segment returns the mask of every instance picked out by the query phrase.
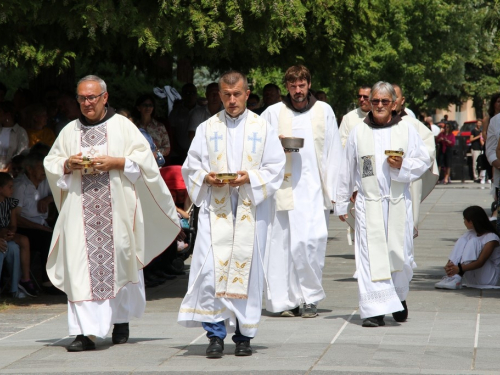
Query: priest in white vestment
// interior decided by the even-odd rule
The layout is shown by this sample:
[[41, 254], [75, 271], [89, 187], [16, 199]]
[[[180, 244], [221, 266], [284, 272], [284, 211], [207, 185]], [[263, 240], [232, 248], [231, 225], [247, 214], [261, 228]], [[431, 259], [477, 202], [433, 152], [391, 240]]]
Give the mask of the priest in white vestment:
[[155, 257], [165, 250], [176, 237], [180, 230], [174, 202], [161, 176], [148, 144], [135, 125], [123, 116], [115, 114], [114, 110], [106, 106], [108, 95], [105, 82], [97, 76], [87, 76], [78, 82], [77, 97], [82, 113], [80, 118], [69, 123], [60, 133], [44, 162], [47, 176], [59, 214], [54, 230], [50, 251], [47, 262], [47, 273], [53, 285], [67, 294], [69, 333], [78, 337], [66, 348], [74, 352], [95, 349], [94, 337], [105, 337], [114, 324], [112, 340], [115, 344], [125, 343], [129, 336], [129, 320], [133, 317], [140, 317], [145, 310], [145, 296], [142, 269]]
[[[372, 110], [363, 122], [356, 126], [351, 132], [347, 141], [337, 191], [336, 211], [343, 222], [347, 215], [347, 207], [354, 189], [358, 190], [355, 205], [355, 250], [360, 312], [364, 327], [376, 327], [385, 325], [384, 318], [385, 314], [392, 313], [395, 320], [402, 322], [406, 320], [408, 313], [406, 301], [415, 264], [413, 258], [413, 222], [410, 183], [419, 178], [431, 167], [431, 161], [426, 146], [411, 124], [401, 119], [395, 112], [396, 93], [391, 85], [385, 82], [379, 82], [372, 88], [371, 95]], [[388, 157], [386, 152], [393, 152]], [[396, 154], [402, 151], [403, 156]]]
[[371, 109], [371, 105], [369, 97], [371, 90], [371, 86], [360, 86], [357, 97], [358, 101], [359, 107], [351, 111], [344, 116], [339, 127], [340, 139], [341, 139], [342, 147], [345, 147], [346, 142], [350, 132], [359, 122], [363, 121], [366, 116]]
[[301, 316], [305, 318], [313, 318], [317, 316], [317, 304], [326, 297], [322, 284], [322, 275], [328, 235], [327, 223], [335, 198], [335, 192], [342, 154], [342, 149], [334, 112], [328, 104], [315, 99], [310, 93], [311, 77], [307, 68], [301, 65], [289, 67], [285, 75], [285, 81], [289, 93], [283, 101], [266, 109], [262, 115], [281, 136], [304, 138], [304, 147], [297, 152], [288, 153], [283, 184], [276, 194], [276, 213], [272, 225], [271, 240], [267, 245], [266, 264], [268, 287], [266, 291], [266, 310], [273, 312], [280, 312], [282, 316], [292, 317], [300, 315], [300, 306], [304, 304]]
[[[194, 204], [200, 207], [197, 236], [191, 264], [188, 290], [179, 310], [178, 322], [187, 327], [204, 327], [210, 342], [205, 354], [210, 358], [219, 358], [223, 355], [226, 332], [234, 332], [232, 339], [236, 343], [235, 356], [247, 356], [252, 354], [250, 340], [256, 335], [261, 315], [264, 271], [262, 267], [268, 232], [274, 207], [273, 195], [282, 183], [285, 158], [278, 136], [272, 127], [259, 116], [244, 107], [249, 94], [247, 78], [241, 72], [231, 71], [222, 75], [219, 82], [219, 91], [225, 109], [201, 124], [197, 129], [182, 171], [189, 194]], [[225, 180], [222, 173], [235, 173], [239, 176], [234, 180]]]

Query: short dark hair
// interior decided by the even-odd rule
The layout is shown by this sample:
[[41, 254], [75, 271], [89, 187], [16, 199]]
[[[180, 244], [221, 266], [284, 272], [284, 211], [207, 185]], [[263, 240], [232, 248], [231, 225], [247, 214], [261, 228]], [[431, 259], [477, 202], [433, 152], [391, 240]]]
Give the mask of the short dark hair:
[[372, 87], [368, 85], [363, 85], [358, 88], [364, 90], [368, 89], [371, 90]]
[[11, 114], [13, 117], [15, 114], [14, 106], [13, 102], [9, 101], [3, 101], [5, 102], [0, 102], [0, 110], [4, 112], [5, 113]]
[[259, 101], [260, 103], [260, 98], [257, 94], [251, 93], [248, 98], [248, 100], [251, 99], [256, 99], [258, 103]]
[[41, 155], [45, 157], [50, 151], [50, 146], [46, 144], [41, 142], [38, 142], [32, 146], [29, 152], [29, 154], [36, 154], [34, 153]]
[[281, 94], [281, 90], [279, 86], [273, 83], [269, 83], [264, 86], [263, 91], [270, 89], [274, 89], [277, 90], [278, 93]]
[[309, 70], [303, 65], [295, 65], [288, 68], [285, 74], [284, 81], [285, 85], [288, 82], [292, 83], [297, 81], [298, 80], [306, 80], [309, 84], [311, 81], [311, 75]]
[[8, 173], [4, 172], [0, 172], [0, 187], [1, 187], [5, 186], [8, 182], [13, 180], [12, 176]]
[[39, 153], [35, 152], [36, 153], [29, 153], [25, 158], [23, 161], [23, 167], [26, 171], [28, 167], [33, 168], [39, 163], [43, 163], [45, 156]]
[[245, 91], [248, 90], [248, 82], [247, 78], [245, 74], [239, 71], [233, 70], [229, 70], [222, 74], [219, 80], [219, 91], [221, 88], [221, 84], [224, 83], [231, 86], [236, 85], [241, 79], [243, 82], [243, 87]]
[[217, 92], [219, 90], [219, 86], [217, 82], [213, 82], [211, 83], [206, 86], [205, 93], [208, 94], [211, 89], [216, 88], [217, 88]]

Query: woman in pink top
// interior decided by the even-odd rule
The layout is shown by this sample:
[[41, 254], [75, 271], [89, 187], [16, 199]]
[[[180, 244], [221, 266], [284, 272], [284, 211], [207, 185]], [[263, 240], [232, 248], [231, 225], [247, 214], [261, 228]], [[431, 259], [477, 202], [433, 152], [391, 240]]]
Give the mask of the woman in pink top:
[[445, 130], [438, 135], [437, 140], [438, 147], [439, 151], [438, 160], [438, 166], [444, 170], [444, 178], [439, 183], [450, 184], [450, 178], [452, 155], [452, 148], [455, 144], [455, 137], [452, 132], [452, 128], [451, 124], [445, 124]]

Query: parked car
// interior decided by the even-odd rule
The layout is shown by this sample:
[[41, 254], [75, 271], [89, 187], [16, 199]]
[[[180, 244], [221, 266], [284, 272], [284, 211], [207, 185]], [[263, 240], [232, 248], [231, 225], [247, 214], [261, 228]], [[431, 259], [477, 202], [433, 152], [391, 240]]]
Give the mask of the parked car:
[[477, 121], [478, 120], [475, 120], [471, 121], [465, 121], [457, 135], [459, 136], [466, 137], [467, 139], [466, 143], [470, 148], [470, 141], [471, 131], [476, 127]]

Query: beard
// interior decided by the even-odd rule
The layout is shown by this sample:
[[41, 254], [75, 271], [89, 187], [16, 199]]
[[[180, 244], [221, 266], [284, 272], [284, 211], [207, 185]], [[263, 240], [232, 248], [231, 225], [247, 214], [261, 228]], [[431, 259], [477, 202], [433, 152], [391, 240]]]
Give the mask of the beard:
[[291, 97], [294, 102], [296, 102], [300, 103], [306, 100], [307, 98], [307, 94], [302, 95], [302, 94], [297, 95], [297, 94], [293, 96], [291, 96]]

